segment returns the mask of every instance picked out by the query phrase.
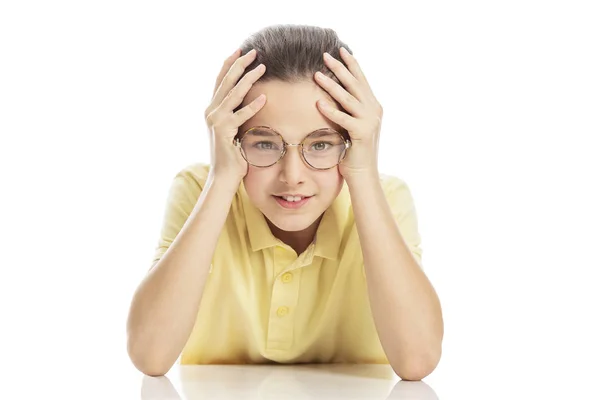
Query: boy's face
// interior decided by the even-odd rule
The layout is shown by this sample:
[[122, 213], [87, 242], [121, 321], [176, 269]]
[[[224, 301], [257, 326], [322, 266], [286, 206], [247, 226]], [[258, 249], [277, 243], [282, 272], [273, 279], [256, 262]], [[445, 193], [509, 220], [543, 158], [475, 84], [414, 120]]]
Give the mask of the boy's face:
[[[301, 147], [288, 147], [284, 157], [277, 163], [269, 167], [261, 168], [250, 165], [243, 183], [252, 202], [266, 217], [274, 225], [282, 231], [302, 231], [307, 229], [314, 230], [314, 224], [337, 197], [343, 185], [343, 178], [340, 174], [337, 166], [327, 170], [315, 170], [305, 163], [301, 154]], [[324, 98], [334, 107], [339, 108], [330, 95], [314, 82], [309, 80], [296, 83], [287, 83], [277, 80], [266, 82], [258, 82], [253, 85], [241, 106], [246, 105], [263, 92], [267, 98], [266, 103], [260, 111], [240, 127], [239, 132], [243, 133], [249, 128], [261, 125], [270, 127], [279, 133], [288, 144], [299, 144], [309, 133], [322, 128], [331, 128], [341, 132], [341, 127], [326, 118], [317, 108], [317, 101]], [[278, 203], [276, 196], [285, 193], [296, 193], [307, 196], [312, 196], [305, 204], [298, 208], [286, 208]]]

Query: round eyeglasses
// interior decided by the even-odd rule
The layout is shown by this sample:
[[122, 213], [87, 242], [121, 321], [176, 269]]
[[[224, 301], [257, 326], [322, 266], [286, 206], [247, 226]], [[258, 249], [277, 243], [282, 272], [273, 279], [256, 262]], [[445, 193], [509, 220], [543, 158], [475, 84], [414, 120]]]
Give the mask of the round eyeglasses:
[[344, 138], [340, 132], [330, 128], [319, 129], [306, 136], [300, 144], [288, 144], [279, 133], [267, 126], [257, 126], [249, 129], [240, 137], [234, 139], [233, 144], [239, 148], [244, 159], [251, 165], [262, 168], [272, 166], [282, 159], [286, 152], [288, 147], [300, 146], [303, 159], [310, 167], [320, 170], [330, 169], [338, 165], [345, 157], [352, 144], [350, 140]]

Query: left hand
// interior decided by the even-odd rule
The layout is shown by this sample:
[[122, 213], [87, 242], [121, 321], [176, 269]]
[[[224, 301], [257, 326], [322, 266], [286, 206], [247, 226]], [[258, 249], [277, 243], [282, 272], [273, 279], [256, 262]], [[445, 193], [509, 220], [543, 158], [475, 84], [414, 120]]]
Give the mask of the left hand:
[[344, 86], [343, 87], [330, 78], [318, 72], [314, 75], [316, 82], [325, 90], [343, 107], [344, 112], [333, 107], [331, 102], [327, 103], [322, 100], [318, 101], [318, 108], [324, 116], [348, 131], [352, 144], [345, 158], [338, 166], [339, 172], [345, 179], [358, 175], [373, 174], [377, 175], [378, 165], [377, 157], [380, 131], [383, 113], [383, 108], [375, 97], [355, 57], [348, 52], [342, 46], [340, 53], [343, 63], [325, 53], [324, 58], [325, 64], [336, 76]]

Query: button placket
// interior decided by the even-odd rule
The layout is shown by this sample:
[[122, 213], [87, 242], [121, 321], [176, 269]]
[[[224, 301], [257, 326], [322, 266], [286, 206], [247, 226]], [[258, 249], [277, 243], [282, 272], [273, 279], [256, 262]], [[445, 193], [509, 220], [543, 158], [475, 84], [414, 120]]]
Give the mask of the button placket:
[[299, 281], [289, 269], [294, 268], [300, 259], [295, 257], [295, 253], [289, 249], [276, 246], [274, 254], [275, 271], [280, 270], [273, 283], [267, 337], [267, 349], [287, 349], [292, 345], [293, 337], [294, 308], [297, 304], [298, 288]]

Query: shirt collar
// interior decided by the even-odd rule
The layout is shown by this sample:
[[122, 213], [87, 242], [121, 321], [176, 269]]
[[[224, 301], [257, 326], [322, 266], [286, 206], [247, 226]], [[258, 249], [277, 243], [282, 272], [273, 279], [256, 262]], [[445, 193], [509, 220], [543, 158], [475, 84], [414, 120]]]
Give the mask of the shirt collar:
[[[342, 189], [332, 204], [325, 212], [317, 230], [315, 240], [314, 255], [333, 260], [339, 259], [340, 255], [340, 248], [342, 237], [350, 212], [350, 196], [346, 182], [344, 181]], [[240, 187], [240, 193], [252, 252], [279, 245], [283, 243], [273, 235], [261, 211], [253, 205], [249, 197], [242, 180]]]

